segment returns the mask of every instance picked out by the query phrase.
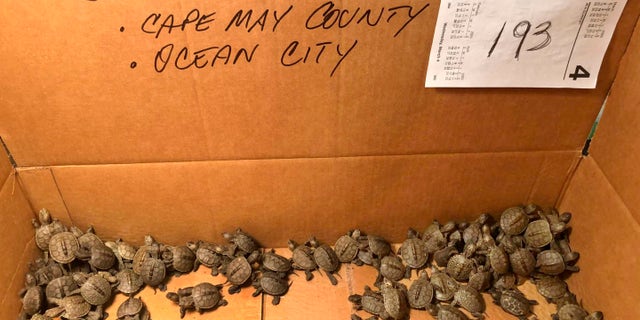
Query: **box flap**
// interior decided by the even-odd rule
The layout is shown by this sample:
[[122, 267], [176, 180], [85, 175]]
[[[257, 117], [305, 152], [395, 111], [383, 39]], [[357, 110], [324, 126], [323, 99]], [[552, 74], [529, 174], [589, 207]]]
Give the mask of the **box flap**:
[[638, 89], [640, 81], [640, 30], [637, 26], [625, 55], [620, 64], [620, 70], [607, 100], [606, 107], [592, 143], [590, 153], [604, 173], [608, 180], [632, 213], [636, 220], [640, 221], [640, 196], [638, 192], [640, 185], [640, 172], [638, 165], [640, 161], [640, 104], [640, 96]]
[[[609, 88], [640, 9], [639, 2], [629, 1], [607, 53], [596, 90], [483, 89], [451, 90], [422, 88], [439, 2], [424, 1], [400, 3], [396, 1], [371, 2], [362, 0], [337, 3], [317, 1], [256, 3], [252, 1], [216, 2], [189, 1], [163, 2], [65, 1], [52, 8], [50, 1], [3, 2], [0, 17], [5, 23], [0, 31], [0, 52], [3, 93], [0, 116], [4, 121], [1, 131], [19, 166], [236, 159], [351, 156], [362, 155], [551, 150], [579, 150]], [[343, 12], [343, 27], [317, 27], [322, 15], [332, 5]], [[196, 67], [178, 71], [175, 65], [176, 56], [179, 66], [194, 55], [203, 56]], [[180, 24], [184, 19], [205, 22], [163, 30], [155, 37], [161, 23]], [[170, 47], [174, 61], [161, 72], [157, 72], [168, 60]], [[349, 25], [344, 25], [351, 15], [357, 15]], [[204, 64], [217, 56], [214, 66]], [[159, 66], [153, 63], [159, 51]]]
[[[358, 227], [400, 243], [409, 226], [422, 230], [435, 218], [468, 219], [486, 211], [498, 212], [510, 204], [533, 201], [546, 205], [554, 204], [568, 174], [573, 168], [580, 152], [518, 152], [514, 153], [353, 157], [338, 158], [184, 162], [143, 164], [72, 166], [53, 167], [52, 172], [71, 220], [83, 229], [90, 224], [95, 225], [98, 233], [106, 238], [123, 238], [140, 244], [147, 233], [157, 236], [161, 242], [180, 243], [196, 239], [222, 242], [221, 233], [241, 226], [267, 246], [284, 247], [288, 239], [306, 240], [312, 233], [320, 239], [335, 239], [346, 230]], [[26, 190], [32, 190], [31, 183], [41, 184], [43, 179], [23, 179]], [[49, 202], [53, 196], [41, 196], [34, 203]], [[274, 225], [287, 233], [273, 232]]]

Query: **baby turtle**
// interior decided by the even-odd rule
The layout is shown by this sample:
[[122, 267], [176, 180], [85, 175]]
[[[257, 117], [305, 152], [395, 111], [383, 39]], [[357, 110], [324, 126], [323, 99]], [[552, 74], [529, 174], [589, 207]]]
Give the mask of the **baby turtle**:
[[535, 270], [536, 260], [533, 254], [530, 250], [524, 248], [520, 248], [509, 254], [509, 259], [513, 272], [518, 275], [523, 276], [528, 276]]
[[411, 284], [407, 293], [407, 299], [409, 304], [411, 308], [416, 309], [427, 309], [431, 304], [432, 299], [433, 301], [434, 291], [433, 287], [431, 284], [426, 271], [422, 270], [419, 275], [418, 279], [414, 280]]
[[166, 275], [166, 268], [165, 263], [161, 260], [157, 258], [150, 258], [145, 259], [140, 267], [140, 275], [144, 283], [152, 287], [157, 287], [162, 291], [166, 291], [166, 287], [163, 283], [165, 279]]
[[505, 234], [510, 235], [518, 235], [522, 233], [528, 225], [529, 219], [527, 215], [522, 207], [512, 207], [507, 209], [501, 214], [500, 221], [500, 226]]
[[459, 253], [456, 247], [452, 245], [450, 245], [446, 247], [438, 250], [433, 253], [433, 259], [439, 267], [446, 267], [448, 262], [451, 257]]
[[463, 254], [456, 254], [450, 258], [447, 264], [446, 271], [450, 276], [459, 281], [464, 281], [468, 280], [472, 270], [474, 269], [474, 265], [473, 260], [469, 259]]
[[194, 253], [195, 251], [196, 258], [193, 269], [195, 271], [197, 270], [200, 264], [210, 268], [212, 276], [217, 276], [219, 273], [219, 268], [223, 265], [225, 258], [222, 254], [217, 252], [218, 251], [216, 245], [207, 242], [200, 241], [196, 242], [190, 242], [186, 244]]
[[96, 243], [91, 247], [90, 252], [90, 256], [88, 262], [93, 269], [98, 270], [107, 270], [113, 267], [115, 263], [116, 259], [115, 254], [112, 249], [101, 243]]
[[[132, 267], [131, 263], [133, 260], [137, 251], [137, 249], [132, 245], [125, 242], [120, 239], [113, 241], [107, 241], [103, 243], [112, 250], [118, 262], [119, 269], [123, 269], [128, 267], [130, 268]], [[128, 263], [125, 266], [125, 260]]]
[[223, 299], [220, 291], [223, 285], [214, 285], [205, 281], [194, 286], [191, 294], [193, 299], [194, 305], [195, 310], [202, 314], [204, 310], [208, 310], [227, 305], [227, 301]]
[[589, 315], [587, 311], [579, 305], [575, 304], [566, 304], [558, 308], [557, 313], [552, 315], [552, 319], [557, 320], [585, 320]]
[[353, 262], [357, 265], [362, 265], [363, 263], [357, 258], [358, 256], [359, 245], [358, 240], [361, 235], [360, 231], [356, 229], [347, 233], [347, 234], [342, 236], [335, 242], [334, 246], [334, 250], [340, 262], [345, 263], [349, 263]]
[[517, 278], [515, 274], [511, 273], [508, 273], [500, 275], [494, 280], [492, 287], [493, 288], [497, 290], [513, 289], [516, 288], [517, 284]]
[[81, 318], [87, 315], [91, 310], [91, 305], [85, 301], [83, 297], [79, 295], [73, 295], [60, 299], [53, 302], [58, 306], [46, 310], [44, 315], [48, 317], [53, 318], [60, 316], [67, 319], [74, 319]]
[[79, 248], [79, 244], [77, 238], [72, 232], [66, 231], [55, 234], [51, 238], [49, 244], [49, 253], [52, 259], [57, 262], [63, 264], [67, 264], [72, 262], [76, 257], [76, 253]]
[[234, 244], [237, 248], [237, 249], [241, 251], [240, 254], [245, 255], [245, 256], [257, 250], [259, 247], [256, 241], [247, 233], [243, 231], [239, 228], [237, 228], [234, 233], [223, 233], [223, 237], [230, 243]]
[[45, 291], [47, 299], [50, 303], [54, 303], [52, 299], [61, 299], [69, 295], [73, 292], [78, 289], [78, 285], [71, 275], [62, 276], [52, 280], [46, 285]]
[[256, 296], [263, 292], [272, 296], [273, 296], [272, 304], [275, 305], [279, 304], [281, 296], [283, 296], [288, 290], [290, 285], [287, 281], [286, 277], [286, 273], [280, 273], [269, 271], [267, 271], [262, 273], [261, 277], [255, 281], [254, 281], [253, 285], [256, 290], [252, 295], [255, 297]]
[[117, 310], [117, 315], [118, 319], [141, 319], [141, 316], [146, 310], [144, 302], [139, 298], [135, 298], [130, 296], [130, 297], [121, 303]]
[[168, 247], [172, 254], [171, 265], [176, 272], [176, 276], [182, 273], [187, 273], [191, 272], [194, 268], [194, 264], [196, 259], [196, 255], [194, 253], [189, 247], [185, 246], [178, 246], [174, 247]]
[[381, 293], [383, 297], [384, 304], [386, 312], [394, 319], [404, 319], [408, 318], [409, 308], [406, 295], [407, 290], [401, 283], [393, 284], [389, 281], [385, 281], [381, 288]]
[[193, 287], [188, 287], [186, 288], [181, 288], [176, 292], [169, 292], [166, 294], [166, 298], [172, 301], [177, 304], [180, 308], [180, 319], [184, 318], [187, 310], [194, 309], [195, 305], [194, 300], [192, 295]]
[[491, 272], [485, 270], [485, 266], [480, 265], [476, 271], [471, 273], [468, 282], [468, 286], [472, 287], [478, 291], [482, 292], [488, 289], [491, 285], [491, 281], [492, 277]]
[[316, 270], [318, 267], [313, 257], [313, 250], [309, 247], [305, 245], [300, 245], [296, 244], [293, 240], [288, 240], [288, 246], [292, 253], [292, 266], [294, 269], [303, 270], [306, 276], [306, 280], [309, 281], [313, 279], [312, 271]]
[[549, 275], [559, 275], [566, 270], [573, 271], [575, 272], [580, 270], [577, 266], [571, 266], [565, 265], [565, 262], [561, 254], [555, 250], [551, 249], [540, 252], [536, 257], [536, 264], [535, 266], [538, 272], [543, 273]]
[[116, 274], [117, 284], [116, 290], [126, 295], [131, 296], [140, 290], [144, 284], [142, 277], [134, 272], [130, 269], [123, 269]]
[[503, 249], [493, 243], [489, 245], [488, 253], [487, 255], [489, 263], [495, 274], [500, 275], [510, 272], [511, 268], [510, 262], [508, 254]]
[[325, 272], [332, 285], [337, 285], [337, 280], [333, 274], [337, 272], [341, 264], [335, 252], [331, 247], [326, 244], [319, 244], [314, 237], [309, 240], [309, 244], [313, 247], [313, 257], [315, 262], [321, 270], [325, 271]]
[[92, 248], [97, 245], [104, 245], [104, 242], [96, 235], [94, 230], [91, 225], [84, 234], [79, 228], [75, 226], [71, 226], [70, 229], [73, 234], [76, 235], [79, 245], [79, 249], [77, 253], [77, 258], [84, 260], [88, 259], [90, 256]]
[[436, 319], [439, 320], [469, 320], [469, 318], [461, 311], [455, 307], [450, 305], [438, 304], [436, 308], [437, 312]]
[[50, 259], [46, 264], [43, 259], [37, 259], [35, 263], [30, 266], [30, 268], [34, 273], [37, 280], [37, 285], [46, 285], [52, 280], [62, 276], [66, 274], [66, 272], [61, 265]]
[[142, 275], [142, 268], [146, 260], [151, 258], [158, 259], [160, 256], [160, 244], [156, 242], [154, 238], [147, 234], [144, 238], [144, 245], [140, 246], [136, 252], [132, 261], [132, 265], [133, 271], [141, 275]]
[[385, 278], [394, 281], [399, 281], [404, 278], [406, 273], [405, 266], [402, 262], [400, 258], [394, 255], [389, 255], [382, 258], [379, 269], [379, 274], [378, 278], [376, 282], [379, 283]]
[[424, 241], [418, 238], [417, 232], [409, 228], [408, 234], [408, 238], [404, 241], [399, 250], [400, 255], [402, 259], [406, 265], [406, 269], [405, 278], [410, 278], [412, 269], [418, 270], [423, 267], [426, 263], [428, 259], [428, 253]]
[[111, 283], [115, 283], [116, 279], [107, 273], [89, 275], [78, 273], [74, 275], [74, 279], [77, 283], [81, 284], [78, 290], [81, 295], [89, 304], [98, 306], [106, 303], [111, 297], [112, 290]]
[[537, 279], [532, 280], [536, 286], [537, 291], [549, 302], [555, 301], [561, 298], [567, 293], [568, 289], [567, 283], [558, 277], [552, 276], [550, 277], [544, 277]]
[[532, 306], [537, 304], [537, 301], [533, 300], [529, 300], [525, 297], [523, 293], [516, 289], [508, 289], [506, 290], [494, 290], [490, 292], [494, 300], [494, 303], [500, 306], [504, 310], [509, 313], [517, 317], [521, 320], [526, 320], [528, 316], [532, 314]]
[[541, 248], [550, 244], [553, 239], [549, 224], [546, 220], [536, 220], [529, 223], [525, 231], [524, 235], [524, 239], [528, 246], [535, 248]]
[[276, 253], [274, 249], [265, 252], [262, 256], [262, 267], [267, 270], [271, 271], [276, 272], [288, 273], [292, 268], [290, 260]]
[[432, 267], [431, 277], [430, 281], [435, 291], [435, 296], [438, 301], [449, 301], [453, 298], [456, 291], [458, 290], [459, 286], [458, 282], [456, 281], [446, 273], [434, 267]]
[[237, 257], [233, 260], [227, 265], [225, 274], [228, 280], [232, 285], [228, 290], [229, 294], [234, 294], [240, 292], [242, 286], [251, 278], [253, 271], [252, 267], [248, 261], [243, 255]]
[[[384, 298], [380, 292], [374, 291], [368, 286], [364, 286], [364, 292], [362, 295], [354, 294], [349, 296], [348, 300], [353, 303], [356, 310], [363, 310], [371, 314], [375, 317], [379, 317], [382, 319], [389, 319], [390, 317], [385, 308], [384, 302]], [[351, 317], [352, 320], [361, 320], [361, 318], [354, 313]]]
[[31, 316], [31, 315], [39, 313], [45, 305], [45, 293], [42, 287], [38, 286], [36, 277], [32, 273], [27, 273], [25, 281], [25, 288], [20, 292], [20, 296], [22, 301], [22, 311], [27, 315]]
[[475, 317], [478, 319], [482, 319], [484, 318], [483, 314], [486, 310], [486, 306], [484, 300], [481, 295], [477, 290], [472, 287], [468, 286], [462, 286], [454, 293], [454, 299], [451, 306], [461, 305], [460, 306], [468, 311]]
[[52, 218], [49, 212], [45, 207], [39, 211], [38, 216], [38, 220], [32, 218], [32, 223], [35, 228], [35, 241], [37, 246], [43, 251], [47, 252], [49, 249], [49, 245], [51, 237], [56, 234], [62, 232], [68, 231], [67, 227], [59, 221]]
[[422, 238], [425, 243], [425, 247], [429, 253], [433, 253], [439, 250], [444, 248], [447, 244], [447, 240], [443, 234], [440, 229], [440, 225], [437, 220], [434, 220], [432, 224], [426, 228], [423, 234]]

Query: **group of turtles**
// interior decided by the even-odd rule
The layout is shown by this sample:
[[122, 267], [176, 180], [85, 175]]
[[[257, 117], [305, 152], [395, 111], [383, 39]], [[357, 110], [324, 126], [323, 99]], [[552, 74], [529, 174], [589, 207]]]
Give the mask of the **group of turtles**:
[[[129, 296], [118, 308], [117, 317], [124, 320], [150, 320], [150, 314], [142, 300], [134, 296], [145, 286], [165, 291], [165, 284], [171, 275], [177, 276], [195, 271], [201, 265], [209, 267], [213, 276], [224, 275], [229, 286], [226, 293], [234, 294], [249, 286], [254, 288], [253, 296], [264, 294], [272, 296], [272, 304], [277, 305], [293, 283], [288, 278], [296, 270], [304, 271], [307, 282], [312, 280], [315, 272], [323, 272], [334, 286], [339, 282], [334, 275], [344, 263], [377, 268], [378, 275], [373, 287], [366, 286], [361, 294], [353, 294], [348, 297], [355, 309], [371, 313], [371, 319], [408, 319], [411, 308], [426, 310], [439, 320], [461, 320], [470, 319], [460, 308], [481, 320], [486, 308], [481, 292], [488, 292], [502, 309], [520, 319], [535, 317], [532, 313], [533, 300], [529, 300], [516, 287], [528, 278], [532, 281], [541, 295], [558, 306], [554, 320], [580, 319], [593, 320], [603, 319], [601, 312], [587, 312], [568, 289], [564, 279], [569, 273], [578, 271], [576, 264], [580, 254], [570, 249], [568, 238], [570, 230], [567, 225], [572, 216], [568, 213], [559, 214], [555, 209], [544, 209], [533, 204], [508, 208], [497, 221], [485, 213], [472, 222], [448, 222], [444, 225], [435, 220], [421, 233], [409, 228], [406, 239], [397, 250], [384, 238], [355, 230], [347, 232], [331, 246], [312, 237], [304, 243], [288, 242], [292, 258], [287, 258], [271, 250], [264, 250], [252, 236], [240, 229], [224, 234], [225, 244], [200, 241], [173, 246], [160, 243], [146, 235], [143, 246], [137, 247], [122, 240], [104, 241], [90, 228], [85, 232], [54, 219], [46, 209], [42, 209], [34, 221], [36, 243], [44, 254], [31, 263], [21, 295], [23, 304], [19, 319], [49, 319], [54, 318], [99, 320], [108, 317], [103, 308], [117, 292]], [[202, 283], [166, 293], [167, 299], [178, 305], [181, 318], [190, 310], [202, 312], [227, 305], [223, 295], [223, 284]], [[411, 277], [413, 270], [419, 275], [408, 286], [402, 283]], [[359, 315], [353, 314], [352, 320], [360, 319]]]

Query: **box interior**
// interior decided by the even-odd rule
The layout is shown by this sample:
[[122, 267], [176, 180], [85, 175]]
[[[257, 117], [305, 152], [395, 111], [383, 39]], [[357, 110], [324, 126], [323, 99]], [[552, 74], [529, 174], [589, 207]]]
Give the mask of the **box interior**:
[[[581, 253], [581, 272], [570, 278], [570, 286], [588, 307], [600, 308], [610, 320], [640, 318], [640, 312], [633, 302], [640, 290], [627, 284], [638, 282], [638, 261], [633, 248], [640, 235], [637, 189], [640, 173], [637, 169], [638, 145], [638, 61], [640, 38], [637, 31], [629, 44], [640, 10], [640, 2], [628, 2], [608, 51], [595, 90], [547, 89], [423, 89], [422, 84], [439, 3], [432, 3], [395, 38], [399, 20], [372, 29], [361, 25], [341, 29], [300, 31], [308, 14], [323, 2], [296, 3], [277, 31], [221, 30], [238, 9], [286, 11], [289, 4], [239, 2], [212, 5], [189, 0], [167, 5], [144, 0], [131, 5], [104, 1], [62, 3], [53, 11], [45, 1], [3, 4], [0, 15], [7, 24], [0, 34], [8, 45], [0, 47], [4, 77], [0, 135], [18, 166], [14, 169], [6, 156], [0, 160], [0, 214], [1, 242], [18, 244], [5, 247], [0, 257], [1, 283], [7, 284], [0, 294], [0, 319], [14, 318], [20, 307], [17, 293], [23, 285], [27, 263], [36, 255], [31, 219], [40, 207], [48, 207], [57, 218], [84, 228], [93, 223], [101, 236], [123, 238], [140, 244], [145, 233], [155, 233], [160, 240], [175, 244], [196, 238], [221, 241], [220, 232], [242, 226], [270, 247], [283, 247], [289, 237], [303, 239], [313, 234], [328, 241], [355, 225], [400, 242], [408, 226], [423, 228], [434, 219], [468, 219], [482, 212], [498, 212], [508, 206], [532, 201], [574, 212], [572, 246]], [[150, 66], [154, 51], [169, 42], [192, 47], [214, 45], [210, 33], [175, 32], [155, 38], [136, 30], [149, 13], [185, 15], [192, 8], [219, 12], [214, 28], [216, 43], [250, 46], [259, 43], [257, 59], [246, 65], [219, 65], [206, 70], [155, 72]], [[282, 49], [294, 39], [307, 44], [329, 41], [347, 46], [358, 40], [352, 56], [345, 59], [333, 76], [329, 75], [337, 56], [327, 56], [327, 62], [285, 68], [276, 64]], [[585, 137], [606, 98], [606, 109], [588, 157], [580, 156]], [[372, 7], [365, 0], [340, 4], [345, 8]], [[139, 63], [136, 69], [128, 68], [131, 58]], [[427, 3], [410, 2], [417, 10]], [[33, 12], [49, 12], [46, 20]], [[137, 223], [120, 223], [134, 218]]]

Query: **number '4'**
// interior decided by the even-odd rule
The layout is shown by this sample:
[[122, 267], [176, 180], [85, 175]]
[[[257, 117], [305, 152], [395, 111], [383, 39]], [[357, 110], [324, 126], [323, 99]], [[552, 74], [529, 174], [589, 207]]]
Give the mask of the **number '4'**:
[[574, 73], [573, 73], [568, 76], [574, 80], [574, 81], [578, 79], [579, 78], [588, 78], [590, 77], [590, 73], [583, 67], [581, 65], [577, 65], [575, 70]]

